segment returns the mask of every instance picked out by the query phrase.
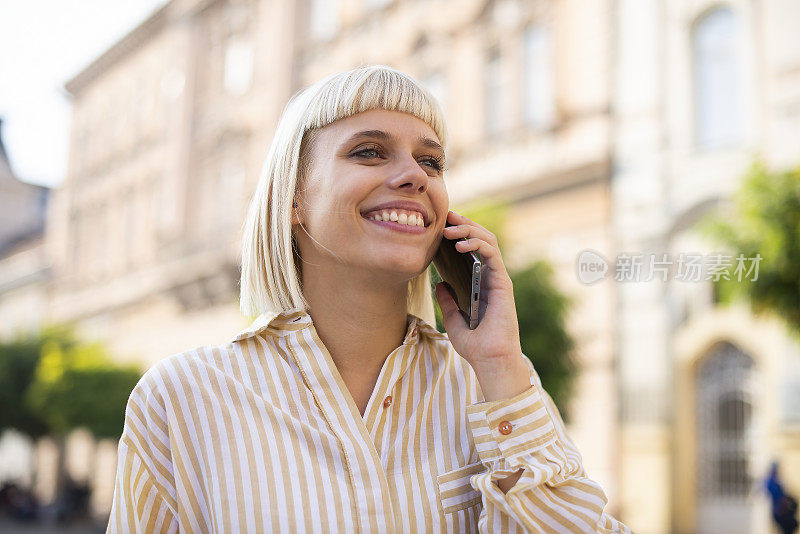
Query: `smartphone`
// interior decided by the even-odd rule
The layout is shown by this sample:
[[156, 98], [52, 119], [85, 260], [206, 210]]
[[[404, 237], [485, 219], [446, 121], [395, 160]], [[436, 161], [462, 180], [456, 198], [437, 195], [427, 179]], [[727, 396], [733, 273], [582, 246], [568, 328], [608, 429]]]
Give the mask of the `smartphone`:
[[[472, 251], [460, 252], [456, 249], [455, 245], [458, 240], [451, 240], [443, 236], [439, 247], [433, 259], [433, 263], [442, 280], [448, 283], [455, 293], [455, 300], [470, 329], [475, 329], [478, 325], [480, 320], [479, 313], [480, 289], [482, 262], [478, 255]], [[454, 226], [447, 221], [446, 226]], [[466, 241], [466, 237], [458, 239]]]

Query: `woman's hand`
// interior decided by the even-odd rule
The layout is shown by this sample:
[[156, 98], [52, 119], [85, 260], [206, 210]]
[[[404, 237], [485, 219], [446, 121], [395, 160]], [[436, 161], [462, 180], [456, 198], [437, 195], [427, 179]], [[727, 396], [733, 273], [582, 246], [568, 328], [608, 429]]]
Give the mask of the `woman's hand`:
[[[519, 329], [511, 280], [503, 263], [496, 236], [484, 227], [462, 215], [449, 211], [446, 219], [454, 226], [444, 227], [444, 237], [456, 241], [456, 249], [460, 252], [476, 251], [480, 255], [483, 263], [479, 309], [483, 312], [477, 328], [472, 331], [443, 281], [436, 285], [437, 302], [442, 310], [444, 325], [454, 349], [477, 370], [481, 366], [492, 366], [523, 357], [520, 344]], [[469, 240], [461, 241], [465, 236]]]

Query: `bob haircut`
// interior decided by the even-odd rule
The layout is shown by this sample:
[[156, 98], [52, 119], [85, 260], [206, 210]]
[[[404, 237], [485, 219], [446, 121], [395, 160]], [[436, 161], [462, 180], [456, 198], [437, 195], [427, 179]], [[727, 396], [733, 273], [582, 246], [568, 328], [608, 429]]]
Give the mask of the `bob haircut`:
[[[351, 70], [333, 74], [294, 94], [285, 106], [277, 127], [243, 226], [241, 277], [240, 282], [240, 311], [250, 317], [267, 312], [282, 312], [296, 308], [307, 310], [308, 304], [302, 292], [301, 260], [291, 229], [292, 207], [298, 185], [309, 169], [309, 150], [316, 131], [333, 122], [371, 109], [384, 109], [408, 113], [427, 123], [437, 135], [442, 146], [446, 148], [447, 134], [443, 111], [436, 98], [410, 76], [386, 65], [364, 65]], [[435, 318], [429, 271], [428, 265], [423, 273], [408, 281], [408, 312], [435, 326]]]

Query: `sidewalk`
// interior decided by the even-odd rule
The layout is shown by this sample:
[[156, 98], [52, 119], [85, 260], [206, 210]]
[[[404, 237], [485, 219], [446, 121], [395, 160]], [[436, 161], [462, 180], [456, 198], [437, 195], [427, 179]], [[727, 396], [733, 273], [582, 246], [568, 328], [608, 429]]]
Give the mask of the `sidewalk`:
[[52, 533], [65, 534], [88, 534], [95, 533], [99, 534], [105, 532], [105, 527], [94, 524], [78, 524], [67, 526], [46, 525], [34, 522], [17, 522], [5, 517], [0, 516], [0, 534], [28, 534], [39, 533], [48, 534]]

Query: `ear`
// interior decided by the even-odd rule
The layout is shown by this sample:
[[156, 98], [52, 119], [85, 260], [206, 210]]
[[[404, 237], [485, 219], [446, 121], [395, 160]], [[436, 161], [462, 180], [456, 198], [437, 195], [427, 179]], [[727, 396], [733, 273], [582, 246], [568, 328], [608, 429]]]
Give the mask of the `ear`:
[[300, 216], [300, 212], [297, 206], [297, 202], [296, 199], [293, 203], [292, 213], [292, 217], [291, 221], [292, 225], [301, 223], [302, 221], [301, 217]]

